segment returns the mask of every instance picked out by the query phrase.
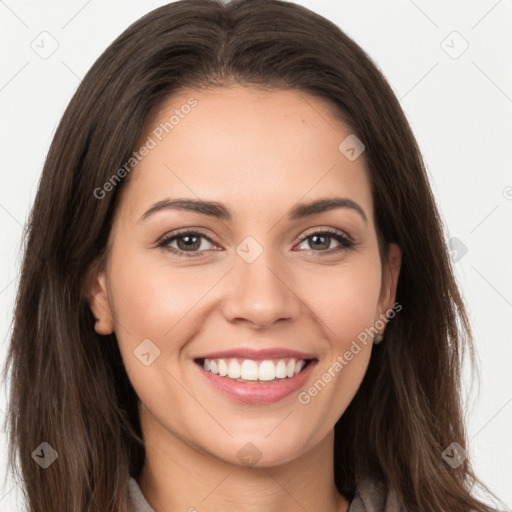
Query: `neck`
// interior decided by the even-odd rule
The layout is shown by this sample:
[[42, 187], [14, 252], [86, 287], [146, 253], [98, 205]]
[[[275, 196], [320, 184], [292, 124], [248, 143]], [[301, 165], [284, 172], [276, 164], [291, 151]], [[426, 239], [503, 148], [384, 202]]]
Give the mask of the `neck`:
[[[269, 467], [249, 467], [232, 464], [185, 443], [160, 425], [152, 421], [151, 428], [143, 428], [146, 452], [145, 463], [138, 481], [141, 490], [149, 504], [158, 512], [191, 511], [212, 512], [220, 510], [227, 512], [247, 512], [257, 510], [276, 512], [299, 510], [334, 512], [346, 512], [350, 506], [348, 500], [338, 493], [334, 481], [333, 457], [334, 435], [333, 430], [313, 449], [283, 464]], [[147, 410], [142, 409], [141, 414], [148, 414]], [[144, 425], [143, 416], [140, 425]]]

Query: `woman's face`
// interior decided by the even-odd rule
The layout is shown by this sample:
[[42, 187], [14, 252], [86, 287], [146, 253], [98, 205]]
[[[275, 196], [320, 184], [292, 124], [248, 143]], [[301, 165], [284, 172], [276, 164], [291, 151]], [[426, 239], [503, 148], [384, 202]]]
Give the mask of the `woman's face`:
[[[391, 245], [389, 266], [381, 267], [375, 229], [369, 179], [360, 146], [354, 145], [350, 130], [332, 117], [325, 102], [298, 91], [263, 92], [238, 86], [200, 92], [195, 90], [174, 96], [150, 122], [137, 148], [146, 144], [123, 192], [111, 233], [111, 249], [104, 273], [99, 274], [93, 287], [91, 306], [98, 321], [95, 327], [102, 335], [115, 330], [126, 370], [139, 399], [143, 431], [157, 435], [161, 446], [183, 443], [194, 450], [234, 464], [277, 465], [302, 455], [326, 438], [354, 396], [364, 376], [371, 353], [371, 337], [362, 335], [376, 324], [383, 333], [382, 317], [393, 306], [400, 263], [399, 248]], [[337, 208], [307, 207], [318, 200], [340, 198]], [[170, 207], [175, 200], [214, 203], [200, 207]], [[303, 358], [308, 364], [295, 376], [289, 377], [301, 368]]]

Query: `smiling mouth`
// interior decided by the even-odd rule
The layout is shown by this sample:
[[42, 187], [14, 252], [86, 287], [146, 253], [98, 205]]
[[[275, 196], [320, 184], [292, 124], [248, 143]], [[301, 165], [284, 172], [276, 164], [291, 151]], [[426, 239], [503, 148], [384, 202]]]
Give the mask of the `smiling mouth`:
[[209, 359], [201, 358], [193, 360], [205, 370], [213, 374], [240, 382], [263, 383], [267, 383], [278, 382], [290, 379], [301, 373], [310, 363], [318, 359], [281, 358], [277, 359], [258, 360], [235, 358], [221, 358]]

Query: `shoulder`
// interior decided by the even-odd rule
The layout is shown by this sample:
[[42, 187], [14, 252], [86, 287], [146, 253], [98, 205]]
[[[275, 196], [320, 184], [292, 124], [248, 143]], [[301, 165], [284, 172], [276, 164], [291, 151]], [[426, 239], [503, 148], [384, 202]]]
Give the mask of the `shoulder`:
[[347, 512], [406, 512], [400, 505], [395, 492], [388, 489], [384, 481], [375, 477], [365, 477], [358, 482], [356, 492]]
[[131, 475], [128, 484], [128, 492], [129, 496], [130, 512], [155, 512], [153, 508], [149, 504], [146, 500], [136, 480]]
[[[406, 512], [400, 506], [395, 493], [387, 490], [385, 483], [381, 480], [371, 477], [366, 477], [359, 482], [353, 499], [347, 512]], [[136, 480], [130, 475], [128, 486], [130, 508], [130, 512], [155, 512], [146, 500]]]

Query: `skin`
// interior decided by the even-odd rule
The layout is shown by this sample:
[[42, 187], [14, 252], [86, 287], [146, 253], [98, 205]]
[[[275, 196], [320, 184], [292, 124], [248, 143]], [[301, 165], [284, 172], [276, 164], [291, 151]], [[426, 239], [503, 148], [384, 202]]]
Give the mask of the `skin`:
[[[241, 404], [218, 393], [201, 374], [193, 358], [212, 351], [244, 346], [258, 348], [285, 347], [314, 354], [319, 360], [303, 389], [308, 389], [359, 336], [393, 306], [401, 260], [399, 247], [389, 244], [389, 262], [382, 267], [378, 249], [369, 179], [363, 155], [351, 162], [337, 148], [352, 131], [332, 116], [327, 102], [297, 91], [262, 91], [236, 85], [223, 88], [184, 91], [169, 100], [147, 126], [141, 141], [145, 141], [151, 130], [193, 96], [199, 104], [134, 168], [123, 191], [110, 236], [110, 250], [106, 266], [97, 274], [90, 290], [91, 308], [97, 320], [95, 329], [101, 334], [116, 333], [126, 370], [140, 400], [139, 410], [146, 451], [145, 465], [138, 482], [148, 502], [159, 512], [195, 509], [202, 511], [347, 511], [350, 502], [335, 488], [332, 461], [335, 424], [353, 398], [365, 374], [372, 349], [371, 340], [306, 406], [298, 402], [297, 392], [276, 403], [264, 405]], [[191, 211], [164, 209], [140, 221], [141, 216], [158, 200], [179, 197], [220, 201], [233, 211], [233, 220], [222, 220]], [[297, 203], [334, 195], [348, 197], [360, 205], [367, 217], [367, 224], [354, 209], [340, 208], [291, 221], [285, 215]], [[161, 237], [182, 228], [198, 229], [207, 235], [193, 248], [198, 257], [184, 258], [156, 244]], [[318, 249], [310, 238], [300, 242], [299, 237], [320, 232], [329, 227], [346, 234], [357, 244], [348, 250], [332, 237]], [[264, 249], [260, 256], [250, 264], [237, 254], [236, 248], [249, 235]], [[147, 338], [160, 349], [160, 356], [145, 367], [133, 352]], [[253, 465], [246, 463], [236, 455], [249, 441], [257, 447], [261, 458]], [[173, 239], [170, 246], [185, 253], [183, 240]]]

